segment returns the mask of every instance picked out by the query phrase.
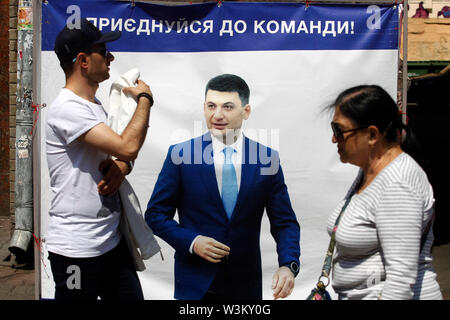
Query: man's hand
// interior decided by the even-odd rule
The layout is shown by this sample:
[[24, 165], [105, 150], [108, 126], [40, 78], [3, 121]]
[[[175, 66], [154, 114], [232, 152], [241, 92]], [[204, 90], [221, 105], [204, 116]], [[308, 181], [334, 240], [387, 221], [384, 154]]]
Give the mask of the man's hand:
[[99, 169], [104, 175], [103, 179], [98, 183], [98, 192], [102, 195], [106, 196], [107, 195], [113, 194], [118, 191], [119, 188], [129, 170], [128, 165], [124, 161], [108, 159], [101, 162], [99, 166]]
[[210, 262], [215, 263], [219, 263], [224, 257], [229, 255], [230, 251], [229, 247], [219, 242], [212, 238], [204, 236], [199, 236], [194, 243], [193, 250], [196, 254]]
[[144, 92], [150, 94], [152, 97], [153, 95], [150, 89], [150, 88], [145, 82], [141, 80], [137, 80], [137, 86], [135, 87], [125, 87], [122, 89], [125, 94], [128, 95], [132, 96], [135, 100], [136, 99], [138, 94]]
[[292, 293], [294, 286], [295, 277], [291, 270], [288, 267], [282, 266], [275, 273], [273, 277], [272, 284], [273, 295], [275, 300], [279, 298], [286, 298]]

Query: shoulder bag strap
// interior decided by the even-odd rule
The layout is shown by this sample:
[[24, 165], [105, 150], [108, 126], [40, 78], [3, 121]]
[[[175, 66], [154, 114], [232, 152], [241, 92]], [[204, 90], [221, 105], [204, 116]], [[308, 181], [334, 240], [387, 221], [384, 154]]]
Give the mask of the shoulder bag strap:
[[[345, 210], [350, 202], [351, 199], [353, 195], [352, 193], [347, 199], [342, 208], [335, 222], [332, 232], [326, 256], [324, 262], [321, 274], [318, 285], [320, 287], [324, 287], [328, 286], [329, 282], [329, 277], [331, 269], [332, 261], [333, 254], [336, 242], [335, 236], [337, 228], [338, 225], [342, 215]], [[323, 278], [327, 278], [327, 282], [325, 285], [321, 279]]]

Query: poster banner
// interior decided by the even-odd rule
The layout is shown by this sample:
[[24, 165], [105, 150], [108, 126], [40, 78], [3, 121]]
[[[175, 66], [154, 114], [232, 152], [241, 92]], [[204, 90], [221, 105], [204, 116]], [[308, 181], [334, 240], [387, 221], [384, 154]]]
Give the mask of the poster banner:
[[[393, 5], [331, 5], [288, 3], [259, 3], [227, 2], [170, 6], [136, 2], [134, 6], [128, 1], [88, 1], [48, 0], [42, 7], [41, 97], [43, 103], [50, 104], [64, 85], [65, 78], [53, 49], [56, 36], [66, 23], [75, 26], [79, 17], [87, 18], [103, 31], [120, 30], [123, 37], [107, 46], [116, 58], [111, 62], [110, 79], [100, 84], [97, 96], [107, 110], [111, 84], [127, 71], [138, 68], [142, 79], [149, 84], [154, 94], [155, 104], [152, 110], [148, 134], [131, 175], [127, 177], [138, 196], [142, 209], [146, 208], [169, 146], [203, 134], [207, 130], [203, 113], [205, 85], [212, 77], [226, 73], [239, 75], [248, 83], [250, 90], [251, 115], [244, 125], [244, 135], [278, 150], [292, 205], [301, 227], [301, 266], [294, 290], [289, 299], [304, 299], [317, 281], [329, 241], [326, 226], [329, 215], [346, 193], [357, 173], [358, 167], [340, 163], [330, 126], [332, 113], [326, 108], [343, 89], [362, 84], [377, 84], [386, 89], [394, 99], [397, 95], [398, 43], [398, 7]], [[145, 262], [147, 269], [139, 274], [146, 300], [173, 299], [174, 281], [174, 250], [158, 237], [164, 257], [155, 256]], [[264, 299], [272, 299], [271, 285], [273, 273], [278, 269], [276, 245], [271, 235], [269, 219], [264, 214], [261, 232], [261, 241]], [[52, 197], [46, 163], [45, 142], [41, 141], [41, 235], [45, 242], [49, 208]], [[53, 298], [54, 285], [44, 245], [41, 278], [43, 298]], [[45, 109], [42, 109], [40, 132], [45, 136]]]

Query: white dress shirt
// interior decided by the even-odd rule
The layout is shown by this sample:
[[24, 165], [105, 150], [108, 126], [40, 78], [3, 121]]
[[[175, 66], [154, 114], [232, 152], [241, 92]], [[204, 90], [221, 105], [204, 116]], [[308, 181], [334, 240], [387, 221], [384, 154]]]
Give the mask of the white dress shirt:
[[235, 143], [228, 145], [225, 144], [219, 139], [212, 135], [213, 154], [213, 158], [218, 189], [221, 196], [222, 196], [222, 175], [223, 165], [225, 161], [225, 155], [223, 151], [225, 147], [232, 147], [235, 151], [232, 156], [231, 160], [235, 168], [237, 179], [238, 190], [239, 192], [241, 177], [242, 156], [243, 140], [243, 134], [241, 130]]
[[[232, 147], [235, 151], [232, 156], [231, 160], [235, 168], [237, 180], [238, 192], [240, 188], [241, 176], [243, 141], [243, 134], [241, 129], [240, 132], [236, 140], [233, 144], [229, 145], [224, 144], [221, 140], [212, 135], [213, 157], [217, 185], [219, 192], [220, 196], [222, 196], [222, 173], [223, 165], [225, 161], [225, 155], [223, 151], [225, 147]], [[193, 254], [193, 246], [199, 235], [192, 242], [189, 251]]]

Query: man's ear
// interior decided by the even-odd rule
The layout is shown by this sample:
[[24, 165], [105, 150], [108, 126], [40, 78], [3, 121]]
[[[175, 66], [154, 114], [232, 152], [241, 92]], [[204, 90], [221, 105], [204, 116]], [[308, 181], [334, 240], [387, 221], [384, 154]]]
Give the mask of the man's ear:
[[250, 104], [246, 104], [243, 108], [244, 108], [244, 114], [245, 112], [244, 119], [246, 120], [248, 119], [251, 112], [251, 108]]
[[88, 56], [86, 54], [81, 52], [77, 55], [77, 59], [75, 63], [79, 63], [80, 67], [83, 69], [87, 68], [88, 64]]

